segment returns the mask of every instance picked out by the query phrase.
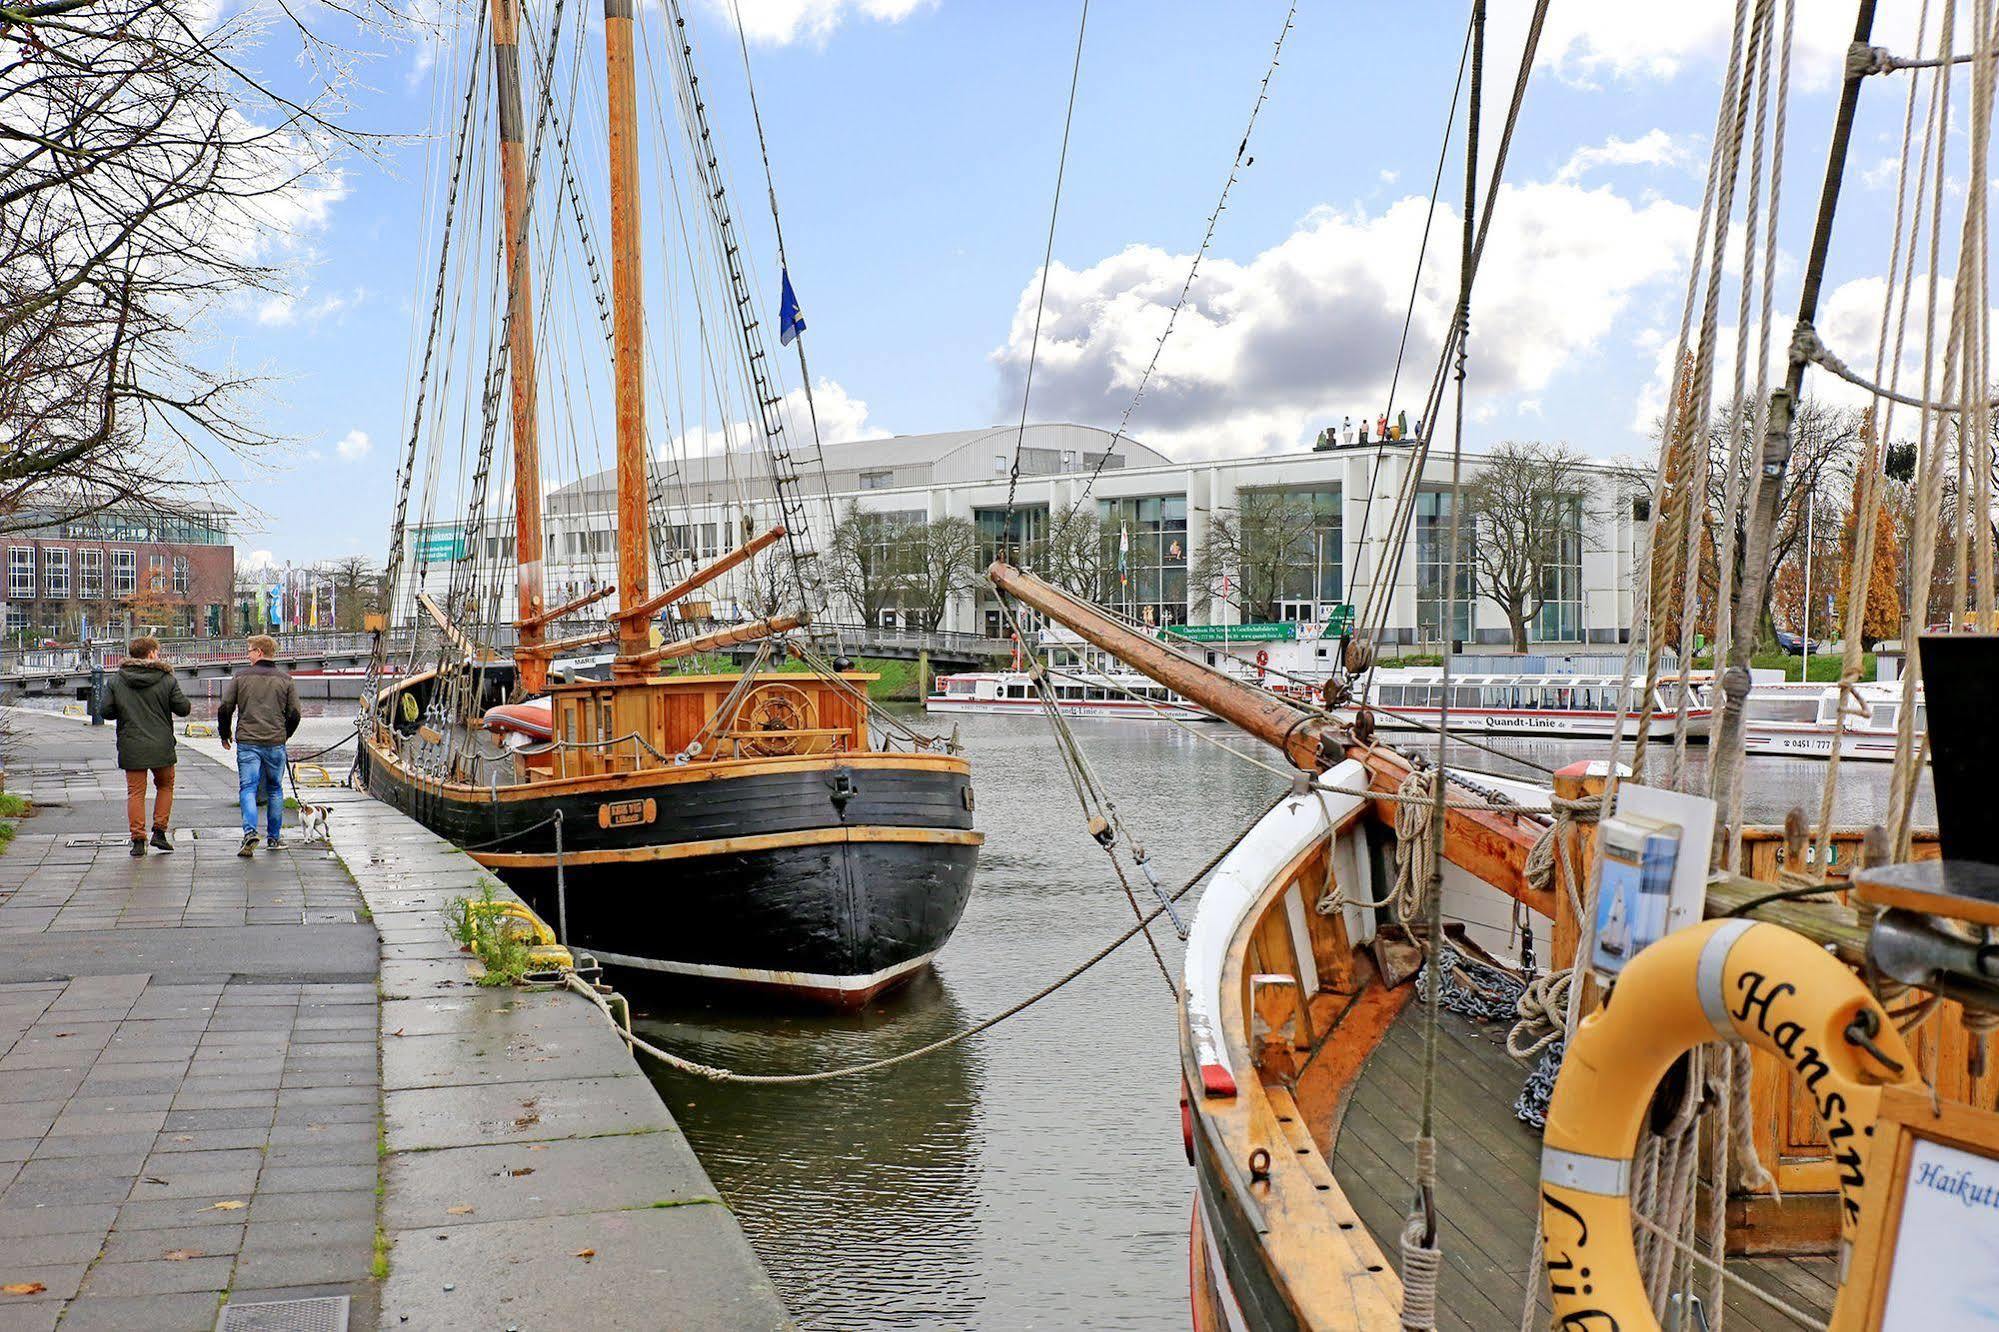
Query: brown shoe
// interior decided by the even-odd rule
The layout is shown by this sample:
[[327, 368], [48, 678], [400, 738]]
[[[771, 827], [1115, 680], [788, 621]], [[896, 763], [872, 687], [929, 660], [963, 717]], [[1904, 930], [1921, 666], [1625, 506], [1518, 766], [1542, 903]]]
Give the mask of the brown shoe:
[[152, 830], [149, 844], [153, 848], [163, 852], [171, 852], [175, 849], [168, 836], [167, 829], [158, 827]]
[[131, 837], [130, 842], [130, 854], [134, 857], [144, 857], [147, 853], [147, 840], [143, 837]]

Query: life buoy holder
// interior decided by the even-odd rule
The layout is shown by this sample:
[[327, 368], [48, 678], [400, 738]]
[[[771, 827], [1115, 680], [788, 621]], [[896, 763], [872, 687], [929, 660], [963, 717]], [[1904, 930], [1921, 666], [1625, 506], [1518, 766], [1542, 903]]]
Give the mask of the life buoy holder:
[[1269, 660], [1269, 654], [1267, 649], [1259, 649], [1256, 654], [1256, 663], [1260, 668], [1268, 666]]
[[1703, 1042], [1742, 1041], [1783, 1061], [1811, 1092], [1840, 1174], [1842, 1258], [1853, 1241], [1869, 1162], [1869, 1141], [1883, 1085], [1920, 1086], [1908, 1049], [1880, 1006], [1848, 967], [1802, 936], [1772, 924], [1731, 917], [1677, 932], [1644, 949], [1622, 972], [1609, 1005], [1584, 1020], [1567, 1048], [1550, 1103], [1543, 1139], [1541, 1206], [1545, 1265], [1557, 1327], [1649, 1332], [1657, 1329], [1635, 1252], [1630, 1191], [1639, 1136], [1656, 1087], [1677, 1059]]

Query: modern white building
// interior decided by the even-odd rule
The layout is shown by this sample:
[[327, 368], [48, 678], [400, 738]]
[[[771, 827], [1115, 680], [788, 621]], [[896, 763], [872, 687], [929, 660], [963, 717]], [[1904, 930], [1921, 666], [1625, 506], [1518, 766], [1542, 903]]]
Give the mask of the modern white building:
[[[1297, 541], [1282, 590], [1266, 612], [1282, 619], [1322, 620], [1340, 603], [1361, 604], [1392, 555], [1386, 528], [1417, 451], [1406, 441], [1182, 464], [1137, 441], [1086, 425], [1039, 424], [1024, 432], [1008, 547], [1030, 553], [1056, 518], [1081, 502], [1097, 515], [1105, 548], [1102, 600], [1145, 623], [1240, 623], [1238, 608], [1188, 577], [1216, 516], [1237, 510], [1247, 492], [1275, 491], [1298, 495], [1318, 514], [1309, 538]], [[1008, 493], [1017, 426], [831, 444], [824, 449], [823, 492], [817, 468], [806, 473], [812, 543], [824, 550], [831, 523], [854, 508], [923, 523], [954, 516], [974, 523], [988, 556], [1007, 538]], [[1551, 574], [1552, 597], [1537, 618], [1533, 639], [1548, 644], [1620, 643], [1632, 618], [1636, 560], [1647, 528], [1618, 472], [1592, 467], [1590, 493], [1582, 497], [1569, 556]], [[1461, 574], [1456, 632], [1444, 632], [1443, 597], [1450, 505], [1448, 456], [1429, 458], [1397, 565], [1384, 636], [1392, 644], [1507, 644], [1507, 619], [1495, 603], [1466, 595], [1471, 583]], [[656, 483], [667, 517], [662, 542], [676, 565], [712, 559], [773, 520], [774, 505], [761, 456], [696, 459]], [[557, 602], [615, 579], [613, 476], [608, 470], [549, 493], [547, 500], [547, 596]], [[489, 568], [512, 559], [511, 527], [486, 531], [478, 543], [421, 531], [412, 540], [430, 545], [426, 587], [439, 591], [454, 559], [486, 555]], [[990, 592], [973, 591], [947, 605], [938, 628], [999, 634], [1002, 619]], [[710, 598], [725, 619], [749, 590], [737, 574], [713, 584]], [[852, 622], [855, 609], [835, 606], [831, 618]]]

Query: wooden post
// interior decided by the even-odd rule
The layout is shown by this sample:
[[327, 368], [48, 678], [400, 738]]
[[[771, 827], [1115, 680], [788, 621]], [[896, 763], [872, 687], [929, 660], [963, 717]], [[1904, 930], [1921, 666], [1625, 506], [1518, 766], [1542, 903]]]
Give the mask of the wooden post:
[[[605, 25], [615, 373], [618, 584], [620, 608], [636, 608], [647, 600], [646, 436], [643, 383], [641, 225], [633, 47], [634, 0], [605, 0]], [[635, 663], [650, 647], [645, 619], [619, 617], [617, 674], [635, 674], [642, 668]]]
[[[1578, 983], [1583, 986], [1581, 1013], [1587, 1013], [1596, 1006], [1597, 994], [1594, 980], [1588, 974], [1588, 959], [1577, 960], [1583, 930], [1565, 884], [1567, 872], [1564, 862], [1575, 867], [1578, 875], [1587, 876], [1595, 854], [1598, 824], [1572, 821], [1559, 835], [1564, 843], [1559, 847], [1554, 890], [1550, 970], [1578, 967]], [[1553, 793], [1560, 798], [1572, 800], [1588, 795], [1601, 795], [1608, 781], [1602, 773], [1592, 773], [1593, 764], [1586, 761], [1570, 764], [1553, 774]], [[1575, 901], [1585, 898], [1585, 882], [1573, 884]]]
[[917, 659], [916, 684], [916, 698], [919, 703], [927, 698], [930, 692], [932, 676], [932, 669], [927, 649], [919, 649]]
[[[522, 129], [523, 120], [518, 35], [518, 0], [491, 0], [496, 97], [502, 183], [504, 246], [507, 270], [509, 370], [515, 503], [519, 646], [531, 649], [543, 639], [536, 616], [542, 608], [545, 547], [538, 447], [537, 384], [531, 273], [526, 227], [528, 200]], [[547, 658], [530, 652], [517, 659], [517, 682], [525, 692], [540, 693], [546, 681]]]

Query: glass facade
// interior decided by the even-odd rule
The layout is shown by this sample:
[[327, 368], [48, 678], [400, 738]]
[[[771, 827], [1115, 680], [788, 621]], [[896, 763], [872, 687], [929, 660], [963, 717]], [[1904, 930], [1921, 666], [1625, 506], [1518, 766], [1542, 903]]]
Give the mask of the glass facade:
[[1311, 507], [1313, 521], [1310, 529], [1291, 540], [1286, 566], [1277, 591], [1281, 619], [1319, 618], [1320, 609], [1343, 600], [1343, 514], [1340, 490], [1287, 493], [1286, 498]]
[[1582, 557], [1583, 552], [1582, 503], [1580, 497], [1572, 497], [1563, 504], [1559, 515], [1553, 559], [1543, 568], [1541, 589], [1542, 607], [1531, 629], [1534, 639], [1547, 642], [1580, 641], [1583, 637]]
[[34, 546], [10, 546], [8, 550], [9, 595], [12, 600], [33, 600], [36, 594]]
[[70, 553], [67, 548], [49, 547], [43, 549], [44, 595], [52, 599], [67, 599], [70, 595]]
[[1047, 504], [1016, 506], [1010, 517], [1005, 509], [986, 508], [974, 509], [973, 514], [979, 538], [981, 568], [1002, 557], [1016, 564], [1033, 567], [1038, 563], [1047, 541], [1050, 517]]
[[1187, 504], [1184, 495], [1099, 501], [1105, 587], [1102, 600], [1130, 618], [1152, 625], [1187, 623], [1188, 613], [1188, 569]]
[[54, 534], [67, 540], [108, 541], [177, 545], [226, 545], [229, 541], [225, 514], [178, 516], [154, 516], [101, 514], [60, 524]]
[[1415, 505], [1417, 633], [1419, 642], [1472, 641], [1475, 620], [1472, 544], [1475, 538], [1473, 523], [1461, 522], [1458, 533], [1459, 559], [1451, 588], [1454, 604], [1451, 625], [1447, 634], [1444, 623], [1453, 498], [1450, 492], [1420, 491]]

